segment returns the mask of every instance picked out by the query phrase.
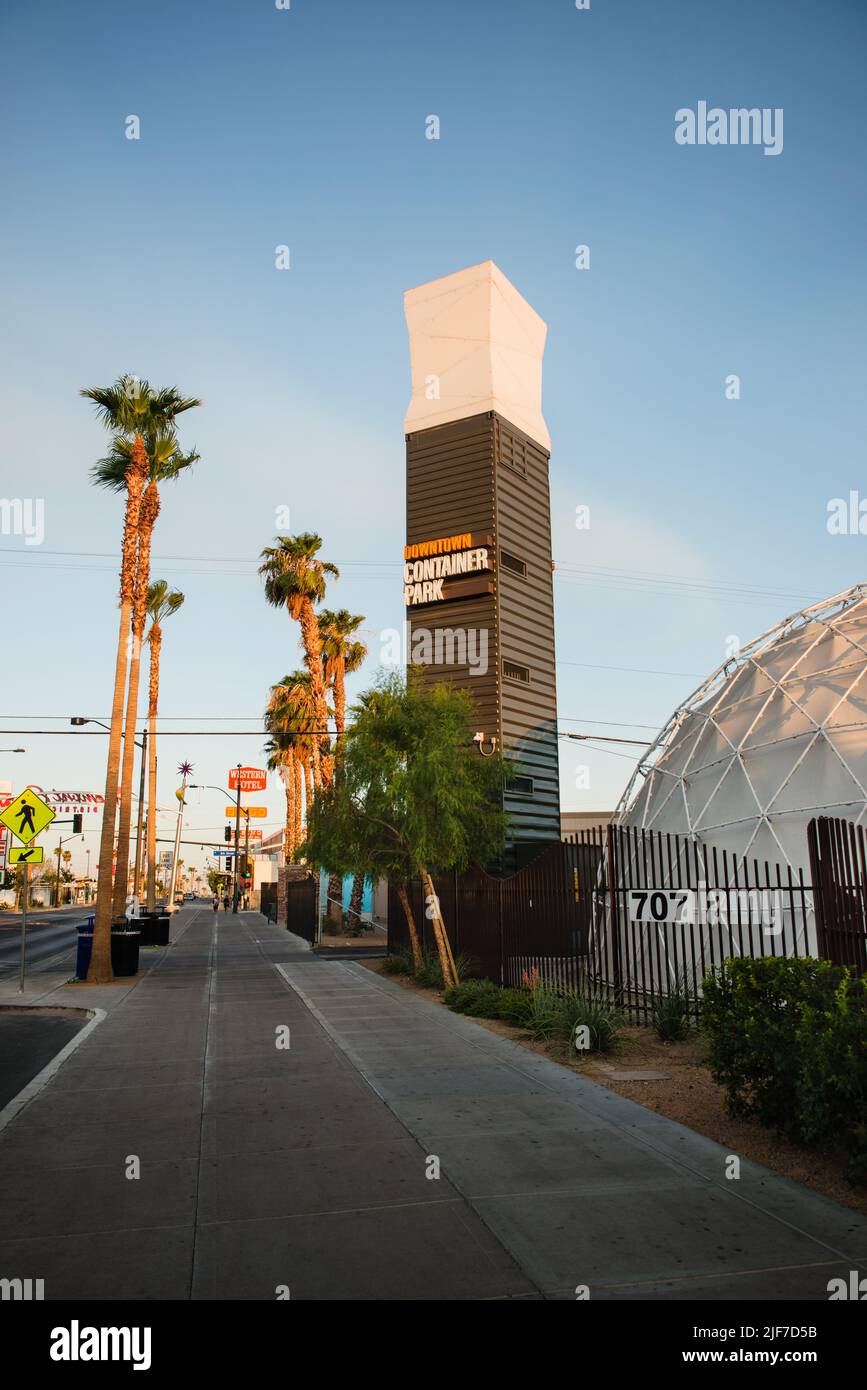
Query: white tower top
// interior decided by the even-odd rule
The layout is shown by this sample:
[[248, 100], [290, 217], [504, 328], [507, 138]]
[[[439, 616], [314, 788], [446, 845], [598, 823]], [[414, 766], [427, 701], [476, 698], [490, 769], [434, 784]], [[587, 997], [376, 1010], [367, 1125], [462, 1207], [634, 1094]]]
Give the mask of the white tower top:
[[541, 409], [542, 359], [548, 326], [491, 260], [406, 290], [404, 300], [409, 335], [412, 373], [412, 397], [405, 418], [405, 434], [494, 410], [549, 451], [550, 438]]

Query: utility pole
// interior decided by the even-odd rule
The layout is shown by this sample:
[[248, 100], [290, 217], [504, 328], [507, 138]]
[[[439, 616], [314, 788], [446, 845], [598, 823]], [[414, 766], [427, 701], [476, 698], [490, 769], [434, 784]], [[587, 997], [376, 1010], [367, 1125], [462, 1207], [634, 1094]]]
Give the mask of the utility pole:
[[237, 768], [237, 790], [235, 824], [234, 886], [233, 903], [233, 914], [237, 914], [238, 910], [239, 890], [239, 849], [240, 827], [241, 791], [241, 775], [243, 764], [238, 763]]
[[245, 844], [244, 859], [245, 871], [249, 873], [249, 823], [250, 819], [249, 808], [245, 813]]

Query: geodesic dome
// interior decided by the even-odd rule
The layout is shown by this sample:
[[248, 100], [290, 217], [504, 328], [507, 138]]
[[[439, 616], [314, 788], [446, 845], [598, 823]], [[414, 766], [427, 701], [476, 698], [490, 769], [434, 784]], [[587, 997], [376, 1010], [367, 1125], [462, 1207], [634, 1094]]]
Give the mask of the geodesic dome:
[[867, 587], [862, 584], [796, 613], [746, 645], [720, 666], [675, 711], [634, 772], [614, 815], [619, 823], [679, 834], [739, 855], [803, 869], [809, 882], [806, 824], [817, 814], [864, 821], [867, 801]]

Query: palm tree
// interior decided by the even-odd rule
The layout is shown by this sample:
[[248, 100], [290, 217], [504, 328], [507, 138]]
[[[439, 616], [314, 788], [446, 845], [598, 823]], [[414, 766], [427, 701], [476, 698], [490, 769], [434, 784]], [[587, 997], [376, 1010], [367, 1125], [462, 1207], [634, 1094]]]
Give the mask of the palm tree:
[[184, 601], [184, 594], [170, 588], [166, 580], [157, 580], [149, 585], [147, 596], [147, 613], [151, 620], [147, 638], [150, 646], [149, 697], [148, 715], [149, 725], [148, 758], [147, 885], [147, 910], [152, 913], [156, 908], [156, 829], [157, 799], [156, 790], [157, 758], [156, 754], [157, 736], [156, 721], [158, 709], [162, 631], [162, 623], [179, 609]]
[[120, 613], [99, 857], [96, 912], [88, 980], [101, 984], [113, 980], [111, 961], [112, 871], [121, 753], [121, 743], [127, 668], [127, 645], [135, 589], [141, 504], [150, 466], [143, 436], [200, 402], [181, 396], [175, 387], [153, 392], [147, 382], [124, 374], [110, 387], [85, 388], [79, 393], [96, 405], [98, 417], [111, 431], [131, 441], [123, 484], [126, 494], [122, 546], [122, 562], [120, 580]]
[[314, 744], [313, 757], [315, 785], [330, 785], [333, 770], [327, 735], [327, 708], [319, 631], [314, 605], [324, 600], [327, 576], [339, 578], [339, 572], [333, 564], [319, 560], [316, 555], [322, 544], [321, 537], [312, 533], [303, 533], [296, 536], [277, 536], [275, 546], [262, 550], [259, 573], [264, 576], [265, 598], [275, 607], [286, 607], [290, 617], [300, 624], [305, 663], [309, 676], [313, 706], [319, 732]]
[[[121, 785], [120, 815], [113, 906], [114, 917], [121, 917], [125, 913], [129, 859], [132, 789], [141, 651], [147, 617], [151, 543], [153, 531], [160, 509], [159, 484], [175, 479], [200, 458], [194, 450], [185, 455], [179, 448], [172, 424], [161, 421], [146, 431], [144, 439], [149, 461], [148, 482], [142, 497], [139, 517], [137, 562], [132, 605], [132, 644], [125, 724]], [[115, 491], [122, 491], [130, 448], [129, 440], [116, 435], [106, 457], [98, 462], [92, 470], [93, 483]]]
[[[291, 767], [293, 782], [292, 796], [294, 825], [291, 837], [295, 849], [302, 841], [301, 817], [301, 788], [302, 772], [306, 786], [306, 800], [309, 808], [311, 795], [311, 769], [319, 747], [318, 729], [323, 727], [317, 720], [314, 708], [310, 678], [308, 672], [296, 670], [271, 687], [269, 702], [265, 717], [266, 727], [280, 752], [290, 746], [294, 749], [294, 761]], [[287, 804], [289, 799], [289, 791], [287, 786]]]
[[292, 735], [275, 731], [266, 743], [267, 767], [269, 771], [277, 771], [283, 781], [286, 804], [286, 817], [283, 842], [284, 861], [287, 865], [293, 862], [298, 841], [297, 831], [296, 782], [296, 771], [297, 759], [294, 739]]
[[[359, 669], [367, 653], [367, 648], [362, 642], [350, 640], [364, 620], [364, 615], [354, 616], [345, 608], [337, 611], [321, 610], [318, 617], [325, 683], [333, 690], [337, 749], [337, 771], [339, 776], [339, 756], [345, 729], [345, 676]], [[342, 878], [333, 873], [329, 878], [327, 895], [329, 916], [339, 919], [342, 914]], [[364, 879], [356, 875], [353, 883], [349, 908], [349, 923], [359, 923]]]
[[344, 733], [346, 700], [345, 691], [345, 677], [359, 669], [367, 653], [367, 648], [362, 642], [349, 640], [365, 620], [363, 615], [353, 616], [345, 608], [337, 611], [321, 610], [318, 619], [325, 683], [333, 690], [335, 722], [338, 744], [338, 749]]

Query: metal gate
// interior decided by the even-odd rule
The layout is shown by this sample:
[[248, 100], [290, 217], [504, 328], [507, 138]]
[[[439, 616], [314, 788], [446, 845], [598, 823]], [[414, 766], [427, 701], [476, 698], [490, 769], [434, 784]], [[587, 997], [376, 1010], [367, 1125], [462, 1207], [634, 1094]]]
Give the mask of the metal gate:
[[814, 891], [819, 954], [841, 965], [848, 966], [860, 975], [867, 973], [867, 864], [863, 827], [839, 818], [819, 817], [808, 823], [808, 842]]
[[301, 879], [291, 879], [286, 882], [286, 925], [288, 930], [312, 944], [316, 941], [318, 910], [318, 879], [311, 874]]

